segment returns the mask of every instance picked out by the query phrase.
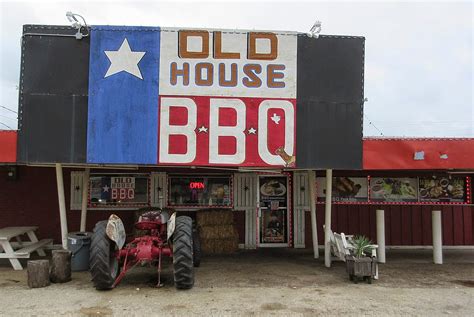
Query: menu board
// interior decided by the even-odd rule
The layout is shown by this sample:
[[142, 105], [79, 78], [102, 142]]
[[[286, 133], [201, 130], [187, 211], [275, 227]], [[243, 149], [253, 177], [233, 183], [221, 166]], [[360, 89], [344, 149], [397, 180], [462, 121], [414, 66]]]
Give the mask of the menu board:
[[374, 178], [376, 177], [370, 179], [370, 200], [377, 202], [418, 202], [418, 178]]
[[419, 179], [419, 196], [421, 202], [463, 202], [466, 200], [465, 179], [464, 177], [461, 177], [427, 177]]
[[[333, 177], [332, 190], [332, 202], [368, 202], [368, 185], [367, 178], [363, 177]], [[317, 200], [321, 202], [325, 201], [326, 193], [326, 177], [316, 177], [317, 189]]]

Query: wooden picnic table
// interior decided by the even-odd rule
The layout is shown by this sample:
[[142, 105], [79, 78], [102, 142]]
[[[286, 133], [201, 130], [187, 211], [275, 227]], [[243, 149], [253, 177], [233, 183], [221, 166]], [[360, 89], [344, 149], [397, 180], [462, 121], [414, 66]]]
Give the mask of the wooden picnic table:
[[[15, 270], [22, 270], [23, 268], [19, 260], [21, 258], [29, 258], [32, 252], [37, 252], [41, 257], [46, 255], [42, 247], [52, 243], [53, 239], [43, 239], [39, 241], [34, 231], [39, 228], [36, 226], [23, 226], [21, 227], [6, 227], [0, 229], [0, 258], [7, 258], [10, 262]], [[30, 241], [22, 241], [21, 236], [26, 234]], [[16, 242], [11, 242], [11, 238], [15, 238]]]

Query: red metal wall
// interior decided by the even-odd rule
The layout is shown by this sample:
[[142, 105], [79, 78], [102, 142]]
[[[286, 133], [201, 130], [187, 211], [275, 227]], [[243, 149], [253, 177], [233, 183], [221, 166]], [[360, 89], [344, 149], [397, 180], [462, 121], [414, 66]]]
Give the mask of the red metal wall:
[[16, 162], [17, 146], [17, 131], [4, 130], [0, 130], [0, 163], [12, 163]]
[[[332, 231], [337, 232], [343, 232], [347, 234], [362, 234], [367, 236], [376, 243], [376, 209], [385, 209], [385, 221], [386, 245], [408, 246], [413, 245], [432, 245], [431, 211], [435, 209], [442, 211], [443, 245], [474, 245], [473, 229], [474, 225], [474, 206], [458, 206], [454, 205], [436, 206], [410, 205], [385, 205], [381, 206], [371, 205], [332, 205]], [[325, 204], [317, 204], [317, 212], [318, 238], [321, 245], [324, 240], [323, 226], [325, 219]], [[306, 247], [312, 246], [310, 212], [306, 212], [305, 223], [305, 241]]]
[[[54, 238], [56, 243], [60, 243], [60, 229], [55, 172], [54, 168], [46, 167], [18, 167], [18, 180], [7, 180], [5, 167], [0, 167], [0, 227], [9, 226], [16, 226], [36, 225], [40, 227], [38, 233], [41, 238]], [[434, 206], [410, 205], [386, 205], [382, 206], [368, 205], [333, 205], [332, 222], [333, 231], [351, 234], [363, 234], [369, 236], [374, 242], [376, 238], [375, 210], [380, 208], [385, 210], [386, 229], [386, 245], [431, 245], [431, 211]], [[474, 225], [474, 206], [435, 206], [443, 211], [443, 244], [448, 245], [474, 245], [473, 229]], [[80, 211], [69, 211], [70, 169], [64, 169], [64, 175], [66, 203], [68, 211], [68, 227], [70, 231], [78, 231], [80, 223]], [[96, 210], [88, 212], [87, 223], [87, 230], [91, 230], [96, 222], [108, 218], [110, 211], [101, 211]], [[234, 219], [239, 231], [240, 243], [244, 243], [245, 235], [245, 212], [236, 212]], [[324, 204], [317, 204], [318, 233], [319, 241], [323, 242]], [[134, 217], [133, 212], [127, 211], [113, 211], [122, 218], [126, 226], [130, 228]], [[310, 213], [306, 212], [306, 247], [312, 247], [311, 235]]]
[[[474, 169], [474, 164], [473, 160], [474, 154], [474, 138], [419, 138], [415, 139], [405, 138], [397, 138], [393, 139], [385, 138], [366, 138], [363, 142], [363, 170], [432, 170], [439, 169], [443, 170], [450, 169]], [[423, 152], [423, 159], [419, 160], [414, 159], [415, 152]]]

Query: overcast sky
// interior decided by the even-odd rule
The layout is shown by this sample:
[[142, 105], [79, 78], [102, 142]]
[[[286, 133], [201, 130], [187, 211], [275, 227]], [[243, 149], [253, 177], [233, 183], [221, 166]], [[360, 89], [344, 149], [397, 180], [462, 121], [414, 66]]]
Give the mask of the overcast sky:
[[[13, 128], [17, 127], [16, 114], [1, 107], [6, 107], [16, 111], [18, 107], [18, 87], [20, 62], [20, 39], [23, 24], [52, 24], [67, 25], [66, 11], [72, 11], [84, 16], [88, 24], [206, 27], [213, 28], [280, 30], [307, 32], [316, 20], [322, 21], [322, 34], [355, 35], [366, 37], [365, 95], [368, 99], [364, 111], [364, 135], [405, 136], [474, 137], [473, 74], [474, 55], [473, 50], [473, 2], [437, 1], [410, 2], [382, 1], [309, 2], [285, 1], [218, 2], [104, 1], [8, 1], [0, 0], [0, 122]], [[0, 129], [6, 127], [0, 123]]]

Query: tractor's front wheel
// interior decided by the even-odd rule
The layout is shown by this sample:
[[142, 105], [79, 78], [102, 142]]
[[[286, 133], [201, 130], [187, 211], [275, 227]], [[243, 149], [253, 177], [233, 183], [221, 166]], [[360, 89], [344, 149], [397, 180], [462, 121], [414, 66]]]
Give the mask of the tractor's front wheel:
[[93, 284], [97, 290], [104, 290], [111, 289], [119, 272], [119, 264], [117, 258], [115, 257], [116, 247], [115, 242], [109, 239], [106, 232], [107, 221], [101, 221], [96, 224], [91, 238], [90, 257], [90, 270], [92, 277]]
[[176, 218], [175, 228], [173, 236], [173, 268], [175, 285], [177, 289], [189, 289], [193, 287], [194, 283], [193, 249], [193, 237], [192, 218], [185, 216], [181, 216]]

